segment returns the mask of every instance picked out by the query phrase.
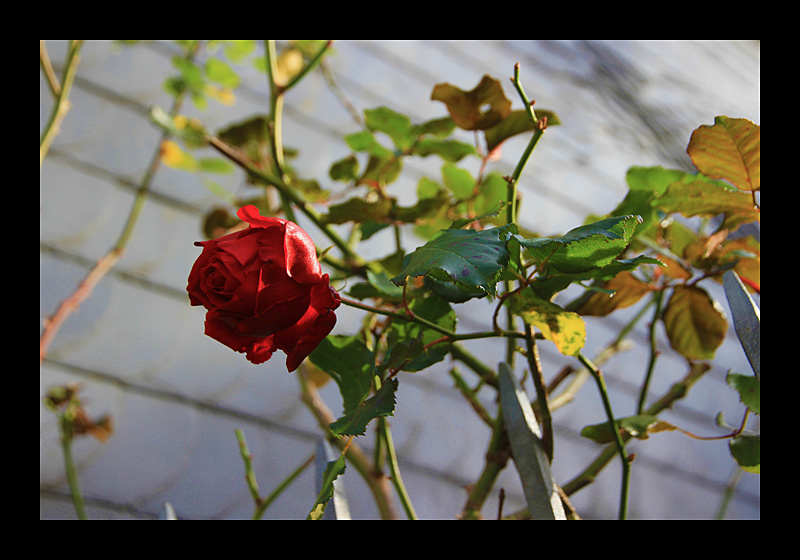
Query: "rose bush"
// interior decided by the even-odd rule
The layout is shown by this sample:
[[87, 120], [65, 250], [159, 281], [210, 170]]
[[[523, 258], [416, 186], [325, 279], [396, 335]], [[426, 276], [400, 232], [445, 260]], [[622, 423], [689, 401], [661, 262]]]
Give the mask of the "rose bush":
[[281, 218], [263, 217], [255, 206], [248, 205], [236, 212], [240, 219], [250, 224], [248, 228], [219, 238], [194, 243], [204, 249], [189, 274], [187, 290], [192, 305], [203, 305], [206, 309], [205, 334], [238, 352], [245, 353], [248, 360], [256, 365], [267, 361], [277, 349], [286, 352], [286, 369], [293, 372], [309, 354], [332, 330], [336, 322], [335, 310], [340, 304], [339, 294], [330, 287], [328, 274], [322, 274], [314, 243], [308, 234], [295, 223]]

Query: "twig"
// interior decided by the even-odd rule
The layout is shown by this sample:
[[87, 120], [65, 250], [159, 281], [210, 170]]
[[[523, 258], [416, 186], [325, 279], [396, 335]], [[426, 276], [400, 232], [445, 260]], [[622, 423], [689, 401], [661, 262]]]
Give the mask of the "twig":
[[[95, 286], [116, 264], [122, 256], [132, 235], [146, 199], [154, 176], [160, 164], [162, 144], [170, 135], [164, 131], [150, 163], [137, 191], [135, 199], [124, 228], [113, 248], [97, 262], [95, 266], [87, 275], [73, 294], [63, 301], [53, 315], [45, 321], [45, 328], [40, 340], [40, 363], [44, 360], [50, 344], [64, 322], [91, 294]], [[169, 114], [175, 116], [180, 109], [185, 93], [177, 94]], [[186, 54], [188, 58], [193, 57], [199, 44], [192, 51]]]
[[55, 79], [42, 42], [40, 42], [40, 63], [45, 70], [50, 88], [57, 96], [48, 121], [40, 138], [40, 169], [55, 137], [59, 134], [61, 125], [71, 106], [69, 96], [80, 59], [79, 53], [84, 41], [80, 40], [72, 40], [67, 53], [62, 79], [60, 85]]

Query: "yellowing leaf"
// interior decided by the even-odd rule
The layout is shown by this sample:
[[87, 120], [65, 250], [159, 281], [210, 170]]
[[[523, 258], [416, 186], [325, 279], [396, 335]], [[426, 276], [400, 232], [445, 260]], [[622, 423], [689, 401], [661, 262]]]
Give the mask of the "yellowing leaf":
[[537, 328], [547, 340], [552, 341], [563, 355], [572, 356], [577, 355], [585, 344], [586, 331], [583, 319], [576, 313], [568, 311], [555, 304], [540, 298], [534, 294], [532, 290], [525, 290], [511, 296], [509, 305], [512, 312], [520, 315], [525, 322]]
[[760, 190], [760, 126], [746, 119], [716, 116], [714, 126], [703, 125], [693, 132], [687, 151], [698, 170], [705, 175], [717, 179], [726, 179], [741, 190], [748, 191]]
[[204, 92], [210, 97], [211, 97], [220, 103], [227, 106], [231, 106], [235, 104], [235, 96], [230, 88], [222, 87], [221, 88], [211, 84], [206, 84], [204, 87]]
[[196, 171], [198, 168], [198, 164], [192, 156], [186, 153], [174, 141], [166, 140], [161, 143], [160, 151], [161, 161], [169, 167], [191, 171]]
[[690, 360], [704, 360], [713, 358], [716, 350], [724, 339], [728, 329], [728, 323], [718, 303], [713, 300], [705, 290], [696, 286], [676, 286], [662, 317], [672, 348]]

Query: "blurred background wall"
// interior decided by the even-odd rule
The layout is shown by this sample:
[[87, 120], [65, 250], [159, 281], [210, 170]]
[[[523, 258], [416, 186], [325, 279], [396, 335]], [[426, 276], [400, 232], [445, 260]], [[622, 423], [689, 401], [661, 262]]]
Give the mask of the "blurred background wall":
[[[187, 275], [200, 250], [192, 242], [203, 239], [202, 216], [224, 203], [195, 174], [159, 166], [146, 206], [124, 257], [61, 329], [40, 369], [40, 398], [49, 386], [77, 380], [90, 415], [112, 414], [116, 433], [105, 443], [80, 437], [73, 447], [91, 518], [156, 518], [168, 501], [182, 519], [248, 519], [254, 510], [233, 430], [242, 428], [254, 457], [259, 485], [265, 495], [313, 452], [320, 431], [300, 400], [297, 379], [286, 373], [282, 354], [258, 367], [203, 334], [204, 309], [190, 307], [185, 291]], [[610, 212], [627, 192], [624, 173], [633, 165], [689, 168], [685, 148], [692, 130], [722, 114], [760, 122], [760, 46], [758, 41], [613, 42], [579, 41], [340, 41], [326, 62], [286, 96], [284, 144], [300, 151], [293, 165], [328, 188], [335, 188], [327, 175], [330, 164], [350, 153], [341, 136], [360, 129], [351, 113], [385, 105], [419, 122], [446, 115], [444, 104], [429, 100], [434, 85], [445, 81], [469, 91], [487, 74], [501, 81], [515, 108], [521, 106], [509, 78], [519, 61], [523, 85], [537, 107], [555, 110], [563, 124], [548, 130], [522, 175], [521, 225], [545, 235], [558, 235], [582, 223], [588, 214]], [[161, 84], [176, 71], [170, 60], [178, 51], [170, 41], [123, 46], [107, 41], [88, 41], [82, 49], [70, 111], [40, 172], [40, 323], [56, 309], [118, 237], [162, 133], [147, 116], [151, 105], [168, 109], [171, 101]], [[480, 473], [489, 432], [453, 387], [446, 361], [418, 374], [401, 374], [396, 413], [391, 422], [405, 481], [420, 518], [451, 519], [464, 507], [465, 489]], [[629, 447], [638, 455], [632, 469], [630, 518], [714, 518], [735, 465], [724, 441], [698, 442], [676, 433], [663, 433]], [[720, 434], [713, 420], [720, 411], [733, 422], [742, 412], [736, 393], [724, 384], [727, 371], [751, 371], [731, 327], [710, 372], [665, 418], [699, 434]], [[578, 435], [582, 426], [606, 420], [595, 386], [588, 383], [572, 404], [557, 411], [554, 472], [558, 483], [571, 479], [602, 449]], [[54, 417], [40, 405], [40, 519], [73, 518]], [[232, 106], [212, 102], [203, 111], [186, 102], [182, 113], [199, 118], [212, 131], [269, 110], [267, 78], [248, 63], [233, 65], [243, 78]], [[603, 365], [617, 415], [632, 414], [647, 355], [646, 321], [632, 337], [633, 347]], [[620, 465], [615, 461], [588, 487], [573, 495], [573, 503], [585, 518], [616, 518]], [[304, 518], [316, 495], [313, 469], [308, 470], [267, 510], [265, 518]], [[760, 477], [744, 474], [727, 511], [727, 518], [760, 519]], [[650, 391], [657, 397], [686, 374], [687, 365], [669, 350], [664, 332], [658, 332], [662, 353]], [[587, 355], [593, 355], [611, 341], [635, 308], [602, 320], [588, 319]], [[404, 202], [413, 200], [417, 182], [424, 174], [439, 179], [441, 160], [407, 162], [401, 181], [391, 187]], [[355, 472], [347, 472], [344, 482], [353, 518], [377, 518], [369, 493]], [[490, 306], [478, 301], [458, 309], [462, 332], [491, 328]], [[497, 483], [507, 493], [506, 512], [523, 506], [518, 478], [511, 463]], [[509, 139], [493, 169], [509, 175], [528, 140]], [[503, 359], [497, 340], [475, 342], [467, 347], [490, 364]], [[552, 376], [569, 361], [544, 342], [541, 346], [545, 375]], [[353, 334], [362, 314], [341, 306], [335, 333]], [[244, 175], [238, 172], [213, 179], [234, 194], [246, 189]], [[377, 234], [366, 249], [368, 257], [384, 256], [394, 240]], [[48, 118], [53, 99], [40, 76], [40, 131]], [[67, 42], [46, 41], [50, 55], [59, 73]], [[321, 393], [335, 414], [342, 410], [337, 388], [331, 383]], [[409, 251], [424, 242], [408, 234], [404, 244]], [[728, 311], [722, 288], [708, 287]], [[483, 511], [494, 516], [496, 491]]]

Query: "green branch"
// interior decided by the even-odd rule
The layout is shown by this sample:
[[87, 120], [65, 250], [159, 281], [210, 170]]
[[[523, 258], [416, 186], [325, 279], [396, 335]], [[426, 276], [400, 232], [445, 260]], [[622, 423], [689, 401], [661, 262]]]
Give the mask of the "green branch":
[[622, 462], [622, 477], [620, 494], [619, 519], [624, 520], [627, 516], [627, 507], [630, 473], [630, 460], [625, 449], [624, 442], [612, 410], [607, 389], [602, 373], [594, 364], [581, 354], [578, 354], [578, 359], [591, 373], [597, 383], [608, 419], [614, 435], [616, 448]]

